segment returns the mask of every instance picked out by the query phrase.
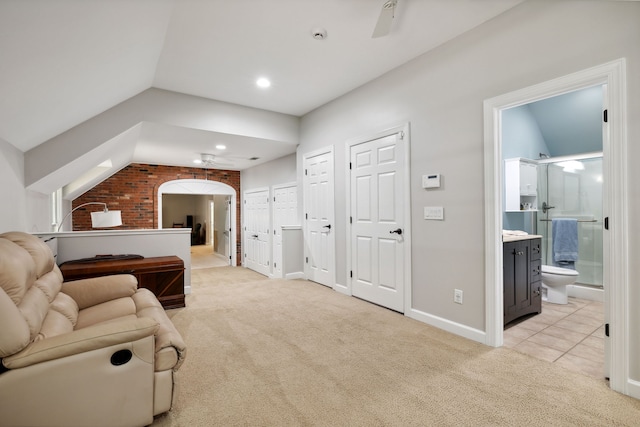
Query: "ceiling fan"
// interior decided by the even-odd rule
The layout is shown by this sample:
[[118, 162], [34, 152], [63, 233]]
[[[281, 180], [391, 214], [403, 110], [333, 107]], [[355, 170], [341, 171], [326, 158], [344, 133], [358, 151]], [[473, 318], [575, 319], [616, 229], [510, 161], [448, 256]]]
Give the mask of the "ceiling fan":
[[200, 160], [200, 164], [207, 168], [214, 167], [229, 167], [234, 166], [231, 160], [213, 154], [205, 153], [200, 154], [201, 159]]
[[383, 5], [377, 22], [372, 35], [372, 38], [376, 38], [385, 36], [389, 34], [393, 20], [395, 16], [395, 9], [399, 0], [387, 0]]

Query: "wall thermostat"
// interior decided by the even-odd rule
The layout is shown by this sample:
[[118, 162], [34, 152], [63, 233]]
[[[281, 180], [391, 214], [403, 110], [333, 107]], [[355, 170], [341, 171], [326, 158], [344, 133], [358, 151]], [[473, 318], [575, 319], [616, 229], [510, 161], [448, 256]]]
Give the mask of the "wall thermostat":
[[439, 188], [440, 186], [440, 174], [430, 174], [426, 175], [422, 175], [422, 187], [425, 188]]

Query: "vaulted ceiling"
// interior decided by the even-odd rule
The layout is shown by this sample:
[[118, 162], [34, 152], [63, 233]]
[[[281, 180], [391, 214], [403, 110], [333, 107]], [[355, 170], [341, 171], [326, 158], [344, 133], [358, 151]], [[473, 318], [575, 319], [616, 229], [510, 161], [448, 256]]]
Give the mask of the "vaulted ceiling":
[[[153, 88], [299, 117], [437, 46], [475, 27], [521, 2], [517, 0], [399, 0], [389, 35], [378, 38], [370, 37], [385, 0], [0, 0], [0, 137], [25, 153], [54, 139], [58, 142], [64, 133], [85, 123], [85, 132], [99, 134], [105, 144], [120, 134], [103, 134], [99, 122], [92, 119]], [[194, 154], [226, 139], [226, 134], [157, 118], [153, 121], [130, 126], [128, 146], [134, 147], [119, 163], [135, 161], [164, 164], [192, 165]], [[234, 132], [227, 141], [228, 150], [234, 158], [245, 159], [262, 147], [263, 162], [295, 151], [295, 144], [290, 141], [278, 150], [266, 150], [261, 146], [275, 142], [258, 138], [242, 140], [242, 132]], [[84, 166], [76, 164], [69, 176], [79, 176], [111, 157], [107, 148]], [[255, 81], [261, 76], [268, 77], [273, 84], [267, 89], [256, 88]], [[311, 35], [319, 29], [326, 29], [326, 37], [319, 41]], [[240, 161], [230, 169], [241, 169], [255, 164]]]

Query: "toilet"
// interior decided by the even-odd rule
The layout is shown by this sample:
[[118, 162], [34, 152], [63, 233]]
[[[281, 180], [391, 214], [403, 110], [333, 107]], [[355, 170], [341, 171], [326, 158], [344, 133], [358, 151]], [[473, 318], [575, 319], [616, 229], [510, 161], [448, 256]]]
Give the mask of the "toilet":
[[543, 300], [551, 303], [560, 304], [568, 304], [568, 294], [567, 285], [571, 285], [577, 280], [579, 273], [575, 270], [555, 266], [543, 265], [541, 267], [541, 278], [543, 289], [546, 289], [546, 299], [543, 295]]

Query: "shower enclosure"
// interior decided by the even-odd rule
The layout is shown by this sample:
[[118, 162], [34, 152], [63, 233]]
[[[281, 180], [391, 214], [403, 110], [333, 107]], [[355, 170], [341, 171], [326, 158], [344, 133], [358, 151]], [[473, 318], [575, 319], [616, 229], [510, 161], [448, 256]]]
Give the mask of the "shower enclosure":
[[575, 264], [575, 269], [580, 273], [576, 284], [597, 288], [603, 288], [603, 245], [602, 234], [603, 230], [602, 197], [602, 153], [591, 153], [593, 154], [542, 159], [538, 161], [538, 200], [537, 233], [542, 235], [543, 264], [553, 265], [552, 254], [552, 218], [574, 218], [578, 220], [578, 260]]

